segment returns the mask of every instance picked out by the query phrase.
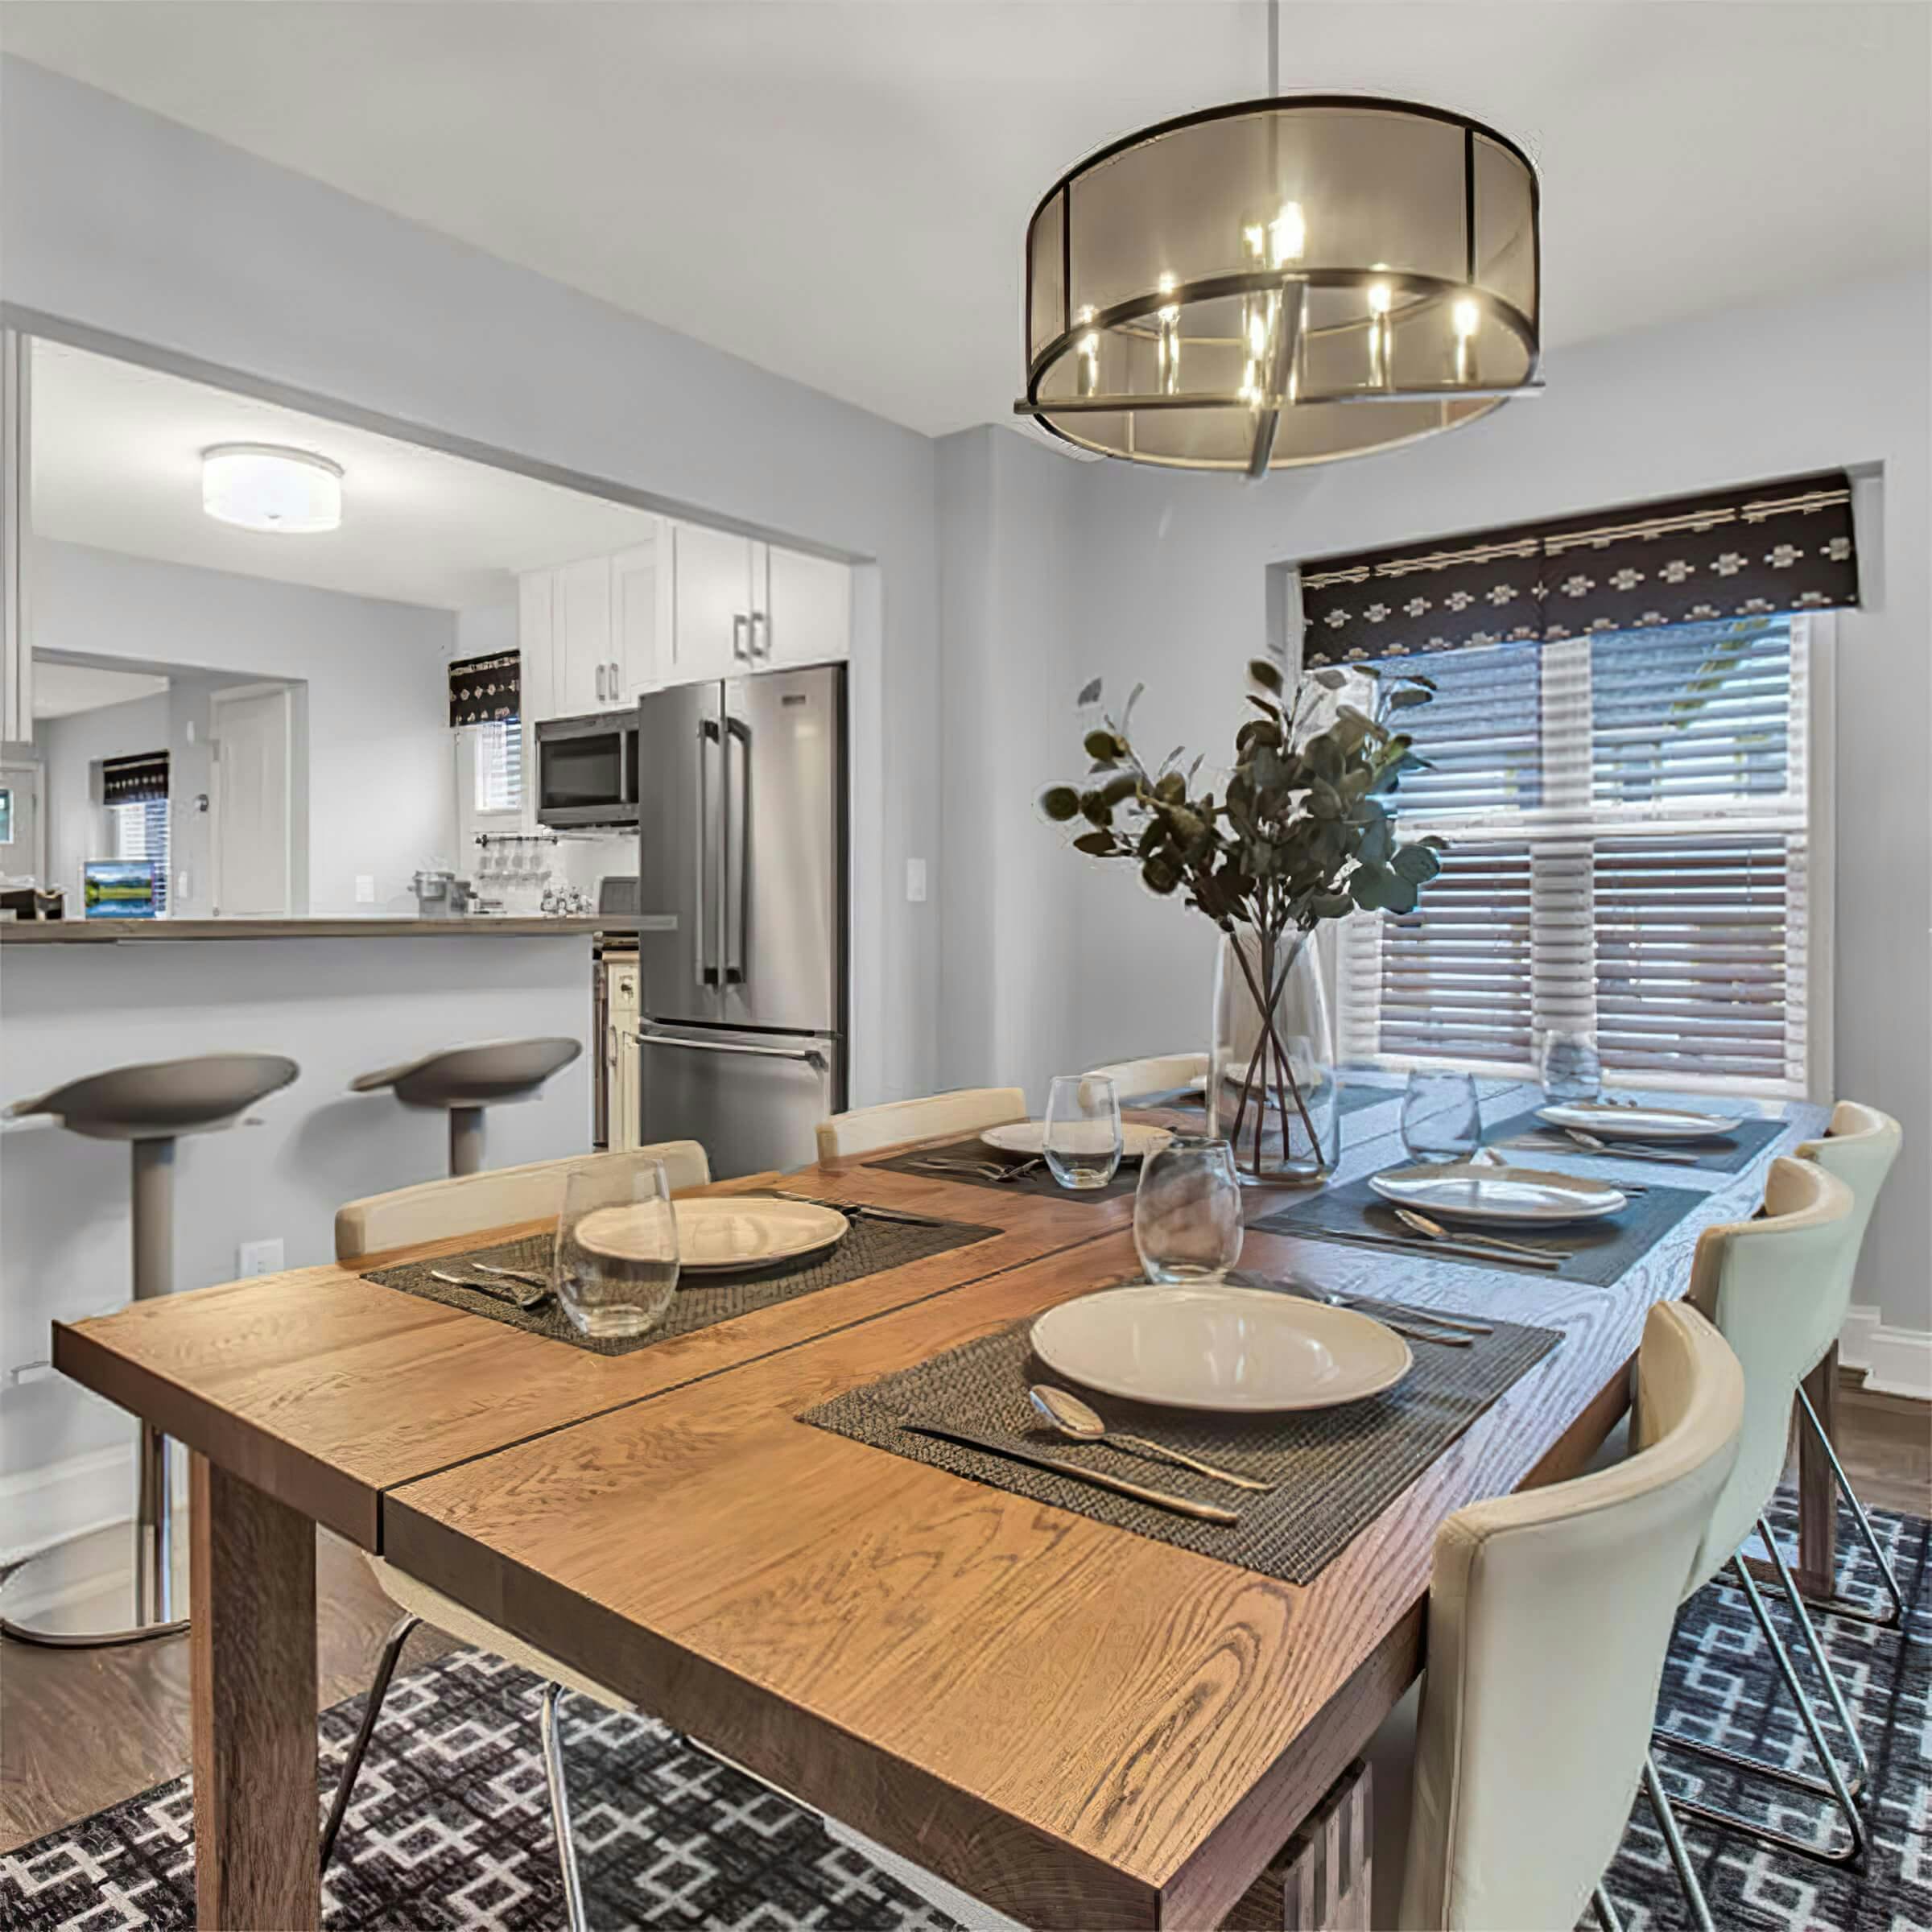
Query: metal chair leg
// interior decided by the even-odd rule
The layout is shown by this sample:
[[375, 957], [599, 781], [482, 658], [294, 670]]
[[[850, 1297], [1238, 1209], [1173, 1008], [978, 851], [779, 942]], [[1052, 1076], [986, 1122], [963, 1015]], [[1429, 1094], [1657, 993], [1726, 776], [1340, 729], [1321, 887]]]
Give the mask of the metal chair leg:
[[1847, 1700], [1826, 1653], [1786, 1558], [1775, 1542], [1768, 1521], [1761, 1516], [1757, 1525], [1759, 1535], [1769, 1550], [1787, 1604], [1851, 1746], [1856, 1776], [1847, 1785], [1855, 1798], [1860, 1795], [1869, 1778], [1869, 1760]]
[[1591, 1901], [1595, 1914], [1602, 1932], [1623, 1932], [1621, 1923], [1605, 1888], [1600, 1884], [1593, 1889]]
[[543, 1687], [539, 1728], [561, 1876], [568, 1932], [588, 1932], [580, 1880], [571, 1827], [558, 1711], [565, 1688], [553, 1681]]
[[1715, 1926], [1705, 1893], [1680, 1830], [1672, 1803], [1663, 1787], [1653, 1758], [1647, 1752], [1643, 1773], [1645, 1788], [1670, 1856], [1690, 1906], [1696, 1932], [1715, 1932]]
[[1848, 1620], [1883, 1628], [1908, 1629], [1907, 1603], [1891, 1561], [1880, 1543], [1861, 1501], [1846, 1475], [1835, 1447], [1802, 1385], [1796, 1394], [1801, 1414], [1827, 1459], [1839, 1492], [1879, 1571], [1891, 1608], [1878, 1611], [1836, 1591], [1829, 1598], [1805, 1600], [1811, 1609]]
[[416, 1616], [406, 1614], [394, 1624], [385, 1642], [366, 1699], [364, 1712], [349, 1750], [321, 1838], [319, 1869], [326, 1872], [352, 1794], [404, 1643], [421, 1620]]
[[[1732, 1558], [1733, 1572], [1743, 1587], [1781, 1675], [1791, 1692], [1814, 1752], [1824, 1769], [1828, 1783], [1819, 1794], [1837, 1806], [1850, 1839], [1843, 1849], [1831, 1850], [1715, 1808], [1681, 1798], [1674, 1802], [1681, 1815], [1696, 1817], [1799, 1856], [1835, 1866], [1853, 1864], [1863, 1858], [1866, 1843], [1864, 1824], [1836, 1760], [1829, 1750], [1816, 1713], [1754, 1580], [1740, 1553]], [[1653, 1741], [1753, 1772], [1798, 1790], [1820, 1791], [1815, 1781], [1760, 1761], [1724, 1752], [1661, 1729], [1653, 1732]]]

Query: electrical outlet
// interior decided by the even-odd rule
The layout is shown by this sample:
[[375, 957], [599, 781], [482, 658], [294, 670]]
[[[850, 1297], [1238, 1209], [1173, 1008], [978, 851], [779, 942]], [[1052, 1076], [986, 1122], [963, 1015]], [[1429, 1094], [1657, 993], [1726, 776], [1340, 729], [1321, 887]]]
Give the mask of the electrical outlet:
[[237, 1248], [237, 1279], [273, 1274], [283, 1271], [286, 1265], [284, 1240], [279, 1237], [242, 1243]]
[[357, 874], [355, 880], [355, 895], [357, 903], [374, 904], [377, 899], [376, 881], [374, 875]]
[[927, 865], [924, 858], [908, 858], [906, 868], [906, 895], [908, 902], [922, 903], [927, 899]]

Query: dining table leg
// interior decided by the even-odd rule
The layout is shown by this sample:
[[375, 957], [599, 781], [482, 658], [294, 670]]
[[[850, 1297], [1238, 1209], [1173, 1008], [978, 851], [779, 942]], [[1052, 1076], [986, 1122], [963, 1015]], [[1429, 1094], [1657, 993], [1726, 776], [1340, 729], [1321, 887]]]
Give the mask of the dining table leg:
[[191, 1673], [197, 1926], [204, 1932], [310, 1932], [319, 1925], [315, 1522], [197, 1454], [192, 1457]]
[[[1798, 1559], [1794, 1575], [1803, 1595], [1826, 1601], [1836, 1595], [1837, 1483], [1831, 1463], [1808, 1426], [1798, 1429]], [[1839, 1371], [1838, 1345], [1835, 1344], [1802, 1385], [1826, 1435], [1836, 1446]]]

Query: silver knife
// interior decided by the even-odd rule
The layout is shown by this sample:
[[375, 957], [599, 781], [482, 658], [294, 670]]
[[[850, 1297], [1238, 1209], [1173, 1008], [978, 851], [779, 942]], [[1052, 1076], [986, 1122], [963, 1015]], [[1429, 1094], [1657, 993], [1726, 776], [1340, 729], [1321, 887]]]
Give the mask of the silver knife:
[[1187, 1517], [1222, 1525], [1238, 1524], [1239, 1513], [1218, 1505], [1206, 1503], [1144, 1485], [1014, 1444], [938, 1423], [907, 1420], [900, 1423], [901, 1430], [957, 1443], [1125, 1495]]
[[1298, 1228], [1269, 1230], [1286, 1232], [1302, 1238], [1343, 1241], [1422, 1256], [1431, 1254], [1455, 1256], [1500, 1267], [1522, 1267], [1555, 1272], [1561, 1269], [1563, 1257], [1535, 1260], [1449, 1241], [1435, 1241], [1366, 1232], [1357, 1232], [1327, 1228], [1311, 1229]]
[[778, 1191], [768, 1198], [828, 1208], [848, 1216], [859, 1216], [920, 1227], [943, 1228], [949, 1224], [937, 1218], [868, 1203], [827, 1201]]

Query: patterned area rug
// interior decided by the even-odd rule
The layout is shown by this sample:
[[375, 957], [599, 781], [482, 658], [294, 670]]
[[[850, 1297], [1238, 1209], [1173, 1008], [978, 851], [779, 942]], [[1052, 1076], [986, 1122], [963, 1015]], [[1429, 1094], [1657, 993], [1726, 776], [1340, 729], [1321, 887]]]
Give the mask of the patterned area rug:
[[[605, 1712], [578, 1699], [566, 1707], [565, 1746], [580, 1857], [592, 1926], [730, 1928], [735, 1932], [947, 1932], [954, 1922], [828, 1834], [819, 1819], [650, 1719]], [[332, 1928], [551, 1930], [564, 1918], [538, 1740], [536, 1680], [488, 1656], [457, 1651], [393, 1685], [324, 1892], [325, 1924]], [[1869, 1853], [1862, 1870], [1835, 1870], [1691, 1825], [1689, 1833], [1719, 1926], [1761, 1925], [1792, 1932], [1913, 1932], [1932, 1926], [1932, 1619], [1925, 1615], [1932, 1524], [1883, 1513], [1875, 1518], [1918, 1612], [1912, 1641], [1835, 1619], [1821, 1624], [1872, 1757]], [[188, 1929], [194, 1924], [190, 1786], [181, 1777], [0, 1860], [0, 1927]], [[1662, 1711], [1671, 1726], [1810, 1769], [1797, 1719], [1783, 1697], [1766, 1698], [1773, 1667], [1741, 1596], [1715, 1586], [1685, 1608], [1667, 1675]], [[1629, 1932], [1671, 1932], [1690, 1923], [1655, 1824], [1641, 1800], [1607, 1883]], [[1711, 1780], [1707, 1794], [1803, 1833], [1821, 1824], [1817, 1806], [1768, 1801], [1763, 1787], [1725, 1774]], [[324, 1714], [321, 1789], [331, 1790], [361, 1708], [356, 1699]], [[1873, 1589], [1876, 1579], [1861, 1546], [1843, 1558], [1852, 1589]], [[1668, 1760], [1673, 1790], [1691, 1790], [1696, 1760]], [[1552, 1740], [1552, 1748], [1590, 1749], [1579, 1740]]]

